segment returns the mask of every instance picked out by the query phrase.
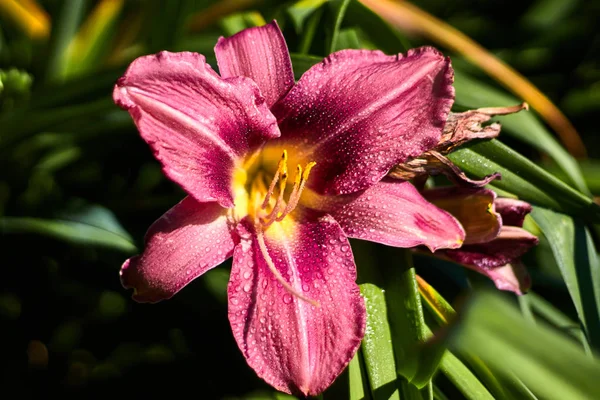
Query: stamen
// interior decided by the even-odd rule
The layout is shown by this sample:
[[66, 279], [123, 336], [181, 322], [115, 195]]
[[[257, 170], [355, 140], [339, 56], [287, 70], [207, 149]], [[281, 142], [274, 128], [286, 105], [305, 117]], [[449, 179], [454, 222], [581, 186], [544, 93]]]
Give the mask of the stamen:
[[287, 215], [296, 208], [304, 188], [307, 180], [310, 174], [311, 169], [316, 165], [316, 162], [309, 162], [302, 173], [302, 167], [298, 166], [298, 171], [301, 172], [301, 178], [298, 184], [298, 177], [299, 173], [298, 172], [292, 193], [289, 198], [287, 206], [281, 214], [277, 219], [277, 221], [281, 221]]
[[279, 182], [279, 195], [273, 208], [271, 212], [264, 218], [268, 221], [267, 226], [274, 222], [280, 211], [285, 203], [283, 199], [287, 182], [288, 175], [287, 172], [287, 166], [284, 166], [284, 171]]
[[264, 211], [268, 205], [274, 190], [276, 184], [279, 179], [280, 174], [285, 174], [287, 180], [287, 151], [283, 150], [282, 159], [279, 161], [276, 173], [270, 185], [267, 193], [261, 207]]
[[263, 257], [266, 262], [269, 269], [274, 275], [279, 283], [290, 293], [300, 299], [305, 301], [314, 306], [320, 307], [320, 303], [303, 295], [297, 291], [288, 283], [285, 280], [277, 269], [268, 252], [264, 238], [263, 229], [260, 223], [256, 223], [255, 226], [259, 248]]

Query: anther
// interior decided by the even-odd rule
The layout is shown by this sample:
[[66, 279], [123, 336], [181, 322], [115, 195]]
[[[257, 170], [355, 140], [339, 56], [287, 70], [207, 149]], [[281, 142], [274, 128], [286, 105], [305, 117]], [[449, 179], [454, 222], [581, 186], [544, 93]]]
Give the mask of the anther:
[[[304, 169], [304, 172], [298, 164], [298, 172], [292, 193], [288, 199], [288, 203], [286, 207], [279, 217], [277, 217], [277, 221], [281, 221], [287, 215], [296, 208], [306, 183], [310, 174], [311, 169], [317, 164], [314, 162], [309, 162]], [[298, 182], [298, 175], [302, 176]]]
[[287, 151], [283, 150], [282, 159], [279, 161], [276, 173], [270, 185], [267, 193], [261, 207], [264, 211], [268, 205], [276, 184], [278, 182], [280, 175], [284, 175], [287, 180]]

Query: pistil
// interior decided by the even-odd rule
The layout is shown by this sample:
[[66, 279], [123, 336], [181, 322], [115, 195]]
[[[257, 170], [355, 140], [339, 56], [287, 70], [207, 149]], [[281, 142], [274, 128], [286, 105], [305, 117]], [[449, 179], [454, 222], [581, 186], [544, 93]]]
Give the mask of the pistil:
[[[259, 249], [269, 269], [273, 274], [278, 282], [292, 295], [313, 305], [319, 307], [319, 303], [305, 296], [290, 285], [283, 277], [277, 269], [268, 251], [264, 237], [264, 232], [275, 222], [280, 222], [291, 212], [296, 208], [311, 170], [317, 164], [314, 162], [309, 162], [304, 169], [299, 165], [297, 165], [293, 187], [287, 202], [284, 199], [285, 191], [287, 186], [288, 172], [287, 161], [288, 163], [287, 151], [284, 150], [281, 158], [278, 164], [277, 170], [267, 190], [261, 173], [252, 184], [252, 195], [254, 208], [251, 213], [254, 219], [255, 228]], [[274, 205], [268, 214], [266, 210], [270, 203], [276, 187], [279, 182], [279, 192]], [[264, 199], [260, 202], [260, 194], [266, 192]]]

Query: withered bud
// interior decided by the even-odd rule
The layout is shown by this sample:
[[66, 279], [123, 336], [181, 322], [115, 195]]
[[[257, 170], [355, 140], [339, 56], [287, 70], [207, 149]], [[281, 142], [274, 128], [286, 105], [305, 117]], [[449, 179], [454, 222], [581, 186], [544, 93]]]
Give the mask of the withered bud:
[[388, 175], [393, 178], [405, 180], [413, 179], [420, 176], [444, 174], [454, 182], [460, 185], [477, 186], [483, 186], [495, 179], [500, 179], [500, 173], [489, 175], [480, 180], [473, 180], [469, 178], [445, 156], [456, 148], [474, 139], [491, 139], [498, 136], [502, 126], [497, 122], [484, 126], [482, 125], [494, 116], [501, 115], [506, 115], [529, 109], [527, 102], [516, 106], [483, 108], [459, 113], [450, 113], [448, 117], [439, 143], [435, 148], [394, 167]]

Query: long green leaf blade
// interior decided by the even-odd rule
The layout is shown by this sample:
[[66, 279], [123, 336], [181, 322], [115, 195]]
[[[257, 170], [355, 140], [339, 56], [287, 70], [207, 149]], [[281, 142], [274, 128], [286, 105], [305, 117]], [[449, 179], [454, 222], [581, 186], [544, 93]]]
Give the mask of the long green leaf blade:
[[77, 244], [101, 246], [123, 251], [129, 253], [135, 253], [137, 250], [136, 246], [128, 239], [117, 233], [95, 226], [79, 222], [64, 220], [50, 220], [26, 217], [4, 217], [0, 219], [0, 233], [5, 234], [34, 233]]
[[600, 349], [600, 267], [596, 251], [590, 233], [581, 223], [576, 223], [571, 217], [540, 208], [535, 208], [531, 215], [546, 237], [549, 243], [581, 322], [587, 332], [588, 340], [595, 347]]
[[588, 399], [597, 398], [600, 393], [600, 364], [590, 358], [572, 341], [541, 323], [534, 325], [524, 319], [517, 308], [498, 294], [482, 293], [472, 298], [461, 322], [450, 336], [450, 346], [459, 351], [470, 351], [480, 357], [494, 368], [509, 377], [515, 374], [534, 394], [547, 399]]
[[387, 310], [385, 296], [383, 290], [372, 284], [365, 284], [360, 285], [367, 309], [367, 326], [365, 336], [362, 343], [362, 351], [364, 358], [366, 370], [373, 399], [400, 399], [397, 383], [397, 377], [390, 328], [387, 319]]

